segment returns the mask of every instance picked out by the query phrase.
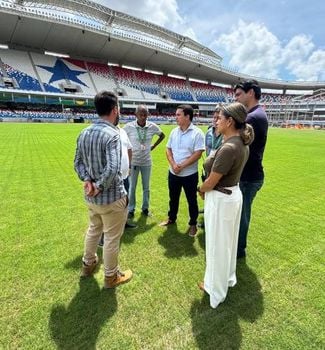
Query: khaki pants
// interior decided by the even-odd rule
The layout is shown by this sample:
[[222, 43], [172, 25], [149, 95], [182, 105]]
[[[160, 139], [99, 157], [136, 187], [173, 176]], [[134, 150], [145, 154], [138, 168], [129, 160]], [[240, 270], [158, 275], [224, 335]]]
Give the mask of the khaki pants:
[[89, 212], [89, 218], [90, 222], [88, 230], [85, 237], [83, 262], [88, 265], [92, 264], [96, 258], [96, 254], [98, 243], [102, 233], [104, 233], [103, 260], [104, 264], [104, 270], [105, 276], [112, 276], [118, 271], [118, 257], [119, 253], [120, 239], [123, 233], [127, 217], [127, 209], [128, 201], [126, 196], [112, 203], [104, 205], [98, 205], [90, 203], [87, 203]]

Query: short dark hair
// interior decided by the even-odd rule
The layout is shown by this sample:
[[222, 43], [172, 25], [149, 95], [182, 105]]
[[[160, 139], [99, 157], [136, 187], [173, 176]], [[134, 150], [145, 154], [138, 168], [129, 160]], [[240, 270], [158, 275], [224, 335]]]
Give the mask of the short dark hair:
[[183, 104], [185, 105], [180, 105], [176, 108], [178, 109], [182, 109], [184, 113], [184, 115], [189, 115], [190, 119], [191, 122], [193, 120], [194, 112], [192, 106], [188, 105]]
[[242, 82], [235, 85], [234, 90], [234, 92], [239, 88], [243, 90], [246, 94], [249, 90], [253, 89], [255, 96], [255, 97], [258, 101], [261, 97], [261, 89], [258, 82], [255, 80], [248, 80], [243, 82]]
[[94, 102], [97, 114], [101, 117], [105, 116], [110, 114], [115, 107], [118, 106], [118, 99], [117, 95], [112, 92], [106, 91], [102, 91], [98, 93], [97, 93], [94, 99]]

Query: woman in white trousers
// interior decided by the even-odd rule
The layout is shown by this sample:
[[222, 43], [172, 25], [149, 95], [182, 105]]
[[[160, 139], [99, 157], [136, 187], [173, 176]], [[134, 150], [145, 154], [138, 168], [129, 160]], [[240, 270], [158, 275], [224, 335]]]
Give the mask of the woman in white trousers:
[[249, 154], [249, 144], [254, 140], [254, 133], [252, 127], [245, 122], [247, 114], [246, 108], [241, 104], [236, 102], [227, 106], [222, 106], [217, 122], [217, 129], [223, 136], [223, 143], [217, 150], [211, 153], [204, 163], [205, 170], [208, 176], [204, 182], [198, 189], [199, 194], [205, 199], [204, 212], [204, 217], [206, 237], [206, 268], [204, 282], [199, 283], [200, 288], [209, 294], [211, 307], [215, 308], [226, 299], [228, 287], [233, 287], [236, 283], [236, 260], [238, 236], [242, 203], [242, 195], [238, 185], [242, 171]]

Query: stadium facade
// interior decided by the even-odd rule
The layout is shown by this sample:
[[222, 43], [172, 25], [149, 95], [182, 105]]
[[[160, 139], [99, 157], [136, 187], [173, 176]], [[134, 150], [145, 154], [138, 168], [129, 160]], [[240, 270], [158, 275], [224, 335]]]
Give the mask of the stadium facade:
[[[123, 112], [132, 114], [137, 103], [146, 103], [156, 116], [167, 116], [172, 113], [177, 103], [191, 103], [202, 117], [210, 116], [217, 103], [232, 101], [232, 86], [240, 81], [255, 78], [235, 71], [223, 66], [221, 57], [208, 48], [193, 40], [151, 23], [108, 8], [87, 0], [56, 0], [46, 1], [0, 0], [0, 112], [3, 120], [41, 119], [89, 119], [93, 118], [93, 97], [98, 91], [106, 89], [115, 91], [120, 97]], [[275, 93], [266, 93], [262, 102], [267, 110], [272, 124], [280, 124], [284, 122], [323, 125], [325, 118], [325, 82], [297, 82], [257, 78], [262, 88]], [[296, 94], [287, 94], [288, 90], [294, 90]], [[58, 114], [58, 107], [62, 113]]]

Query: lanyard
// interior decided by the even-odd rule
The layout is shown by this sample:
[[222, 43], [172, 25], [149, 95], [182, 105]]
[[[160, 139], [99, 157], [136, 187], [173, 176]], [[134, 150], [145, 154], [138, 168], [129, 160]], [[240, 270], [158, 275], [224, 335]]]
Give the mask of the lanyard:
[[219, 136], [221, 135], [216, 136], [215, 134], [215, 130], [212, 130], [212, 149], [216, 149], [216, 145], [217, 147], [219, 143]]
[[143, 127], [145, 128], [136, 127], [138, 138], [139, 141], [141, 145], [145, 144], [147, 136], [147, 128]]

